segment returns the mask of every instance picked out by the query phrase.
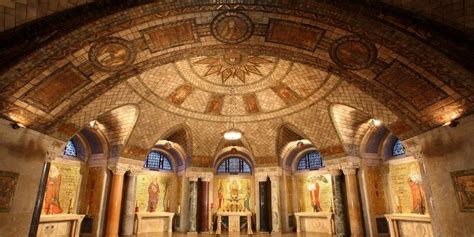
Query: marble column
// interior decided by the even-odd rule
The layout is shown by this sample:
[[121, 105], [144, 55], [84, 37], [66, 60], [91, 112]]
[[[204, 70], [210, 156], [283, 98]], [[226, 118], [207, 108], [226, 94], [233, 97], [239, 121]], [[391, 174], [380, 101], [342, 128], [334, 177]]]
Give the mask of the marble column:
[[201, 187], [202, 187], [201, 192], [203, 192], [199, 194], [201, 198], [199, 199], [203, 202], [201, 203], [197, 204], [201, 206], [200, 211], [201, 209], [201, 213], [197, 213], [200, 215], [200, 224], [199, 231], [204, 232], [210, 231], [209, 230], [209, 182], [203, 181], [202, 180]]
[[333, 205], [334, 218], [335, 222], [336, 234], [338, 237], [342, 237], [346, 236], [346, 227], [344, 209], [344, 197], [342, 187], [342, 181], [341, 170], [337, 169], [333, 169], [335, 170], [330, 170], [332, 180], [333, 188]]
[[128, 177], [126, 185], [126, 192], [124, 209], [122, 215], [121, 236], [133, 236], [135, 214], [136, 200], [135, 202], [136, 190], [137, 176], [139, 171], [131, 171], [128, 173]]
[[124, 178], [124, 174], [126, 170], [118, 166], [110, 167], [111, 171], [112, 169], [113, 175], [111, 185], [111, 190], [110, 190], [108, 207], [107, 220], [106, 231], [105, 236], [110, 237], [118, 237], [120, 218], [122, 195]]
[[358, 181], [356, 176], [357, 168], [353, 167], [342, 168], [345, 176], [346, 191], [349, 219], [350, 230], [351, 236], [356, 237], [363, 237], [363, 226], [361, 214], [361, 206], [359, 194]]
[[271, 207], [272, 209], [272, 234], [273, 232], [280, 233], [281, 231], [281, 226], [280, 219], [281, 221], [280, 202], [280, 177], [278, 176], [270, 176], [271, 184], [271, 191], [272, 199], [271, 197], [272, 203]]
[[46, 189], [48, 176], [51, 164], [49, 161], [44, 163], [37, 195], [34, 209], [31, 223], [29, 232], [29, 236], [32, 237], [36, 237], [40, 219], [40, 218], [42, 210], [43, 202]]
[[190, 178], [190, 182], [189, 187], [190, 187], [189, 208], [189, 228], [188, 232], [197, 232], [196, 222], [197, 222], [197, 195], [197, 178]]

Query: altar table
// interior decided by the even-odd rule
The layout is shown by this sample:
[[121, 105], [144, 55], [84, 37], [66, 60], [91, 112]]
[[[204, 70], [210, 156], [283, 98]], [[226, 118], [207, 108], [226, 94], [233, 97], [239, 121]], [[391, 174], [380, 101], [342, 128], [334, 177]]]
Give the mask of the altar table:
[[135, 230], [135, 234], [154, 233], [162, 232], [166, 232], [171, 233], [172, 231], [172, 220], [175, 213], [167, 212], [135, 212], [136, 217]]
[[332, 212], [298, 212], [300, 213], [295, 213], [297, 232], [304, 232], [321, 233], [326, 234], [331, 237], [335, 232], [335, 226]]
[[56, 214], [52, 215], [40, 215], [40, 222], [38, 228], [37, 236], [40, 237], [68, 236], [75, 237], [79, 237], [80, 231], [81, 223], [85, 215], [71, 214]]
[[429, 237], [434, 236], [432, 229], [430, 216], [426, 215], [412, 214], [386, 214], [385, 216], [388, 222], [389, 227], [390, 231], [390, 236], [395, 237], [421, 236], [425, 237]]
[[251, 221], [252, 213], [250, 212], [217, 212], [217, 229], [216, 234], [221, 234], [222, 216], [228, 216], [229, 220], [229, 232], [240, 232], [240, 217], [242, 216], [246, 216], [247, 222], [247, 234], [253, 234], [251, 226]]

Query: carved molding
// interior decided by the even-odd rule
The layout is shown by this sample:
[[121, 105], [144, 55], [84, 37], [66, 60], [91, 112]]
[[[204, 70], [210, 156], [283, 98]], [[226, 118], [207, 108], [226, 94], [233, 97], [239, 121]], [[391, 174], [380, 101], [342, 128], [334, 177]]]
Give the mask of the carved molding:
[[129, 175], [130, 176], [136, 176], [142, 173], [143, 171], [143, 167], [130, 166]]
[[326, 167], [327, 171], [332, 175], [330, 176], [340, 176], [342, 173], [341, 168], [338, 166], [328, 166]]
[[108, 165], [108, 169], [110, 169], [114, 175], [123, 175], [131, 168], [127, 165], [123, 164], [115, 164], [113, 165]]
[[342, 173], [343, 171], [344, 175], [356, 175], [358, 167], [356, 166], [351, 166], [349, 167], [343, 167], [342, 169]]

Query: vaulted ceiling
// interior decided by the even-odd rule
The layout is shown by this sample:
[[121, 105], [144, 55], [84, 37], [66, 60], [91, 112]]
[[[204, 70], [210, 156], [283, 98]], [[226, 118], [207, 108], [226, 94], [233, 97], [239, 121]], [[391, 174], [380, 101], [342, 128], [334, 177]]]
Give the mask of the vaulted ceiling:
[[[95, 9], [95, 14], [84, 14], [84, 7], [69, 10], [70, 22], [50, 23], [58, 14], [25, 25], [15, 31], [0, 32], [0, 41], [5, 42], [1, 55], [0, 90], [2, 116], [66, 141], [93, 119], [100, 122], [115, 155], [142, 160], [157, 141], [166, 139], [182, 145], [191, 157], [191, 164], [198, 166], [211, 166], [218, 150], [228, 146], [221, 137], [231, 124], [243, 132], [244, 138], [236, 143], [251, 151], [257, 165], [277, 164], [280, 150], [295, 137], [308, 139], [327, 159], [355, 154], [372, 118], [380, 119], [399, 138], [408, 138], [472, 112], [474, 101], [474, 69], [467, 59], [474, 58], [474, 51], [468, 39], [461, 40], [456, 35], [446, 35], [443, 28], [420, 24], [392, 13], [357, 5], [344, 6], [316, 1], [301, 1], [297, 4], [280, 1], [256, 3], [221, 3], [185, 1], [143, 3], [130, 1], [130, 3], [112, 7], [102, 2], [103, 10]], [[37, 28], [25, 35], [23, 30], [51, 23], [50, 28]]]

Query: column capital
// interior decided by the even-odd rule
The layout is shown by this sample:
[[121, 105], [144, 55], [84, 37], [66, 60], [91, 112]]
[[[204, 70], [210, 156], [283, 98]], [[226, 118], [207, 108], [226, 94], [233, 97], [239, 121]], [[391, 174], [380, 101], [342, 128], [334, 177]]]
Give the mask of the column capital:
[[108, 169], [110, 169], [114, 175], [123, 175], [129, 170], [129, 166], [128, 165], [120, 164], [113, 164], [115, 165], [110, 165], [109, 164]]
[[273, 176], [269, 176], [270, 180], [270, 181], [275, 183], [280, 181], [280, 176], [272, 175]]
[[186, 176], [190, 179], [188, 180], [192, 182], [197, 182], [199, 178], [199, 176]]
[[206, 173], [202, 176], [201, 177], [202, 181], [205, 182], [210, 182], [213, 177], [213, 174], [211, 173]]
[[131, 166], [129, 172], [129, 176], [136, 176], [142, 173], [143, 171], [143, 167], [137, 167]]
[[341, 168], [337, 166], [330, 166], [326, 167], [326, 168], [331, 175], [332, 176], [338, 176], [342, 174]]
[[357, 171], [357, 169], [360, 167], [355, 166], [352, 166], [348, 167], [342, 167], [342, 171], [344, 174], [345, 175], [356, 175]]

